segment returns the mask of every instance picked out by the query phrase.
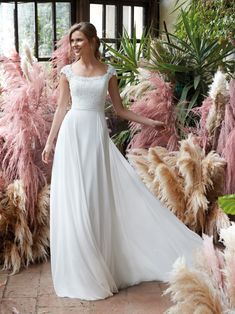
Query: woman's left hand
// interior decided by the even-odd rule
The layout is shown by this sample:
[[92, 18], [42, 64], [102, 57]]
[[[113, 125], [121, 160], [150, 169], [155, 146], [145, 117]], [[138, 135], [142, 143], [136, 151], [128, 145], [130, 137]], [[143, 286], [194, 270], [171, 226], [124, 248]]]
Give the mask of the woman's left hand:
[[155, 128], [160, 128], [163, 129], [161, 128], [166, 129], [167, 128], [166, 124], [164, 122], [156, 120], [151, 120], [151, 126]]

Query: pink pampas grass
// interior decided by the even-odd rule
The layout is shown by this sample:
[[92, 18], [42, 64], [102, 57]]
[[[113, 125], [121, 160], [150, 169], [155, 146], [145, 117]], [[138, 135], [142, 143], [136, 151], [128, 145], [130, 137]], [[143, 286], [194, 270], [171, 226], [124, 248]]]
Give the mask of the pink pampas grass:
[[[22, 179], [27, 196], [26, 205], [29, 221], [34, 222], [34, 209], [38, 191], [46, 183], [47, 179], [46, 174], [50, 172], [48, 166], [43, 165], [40, 159], [38, 159], [44, 146], [50, 126], [50, 122], [47, 117], [49, 112], [53, 111], [54, 101], [51, 90], [47, 85], [47, 79], [46, 74], [41, 66], [36, 62], [32, 64], [28, 63], [28, 74], [27, 79], [22, 70], [21, 73], [18, 67], [9, 66], [10, 61], [6, 59], [2, 66], [6, 65], [4, 75], [6, 78], [6, 82], [2, 96], [1, 108], [3, 109], [3, 115], [0, 119], [0, 136], [2, 139], [2, 146], [0, 154], [0, 160], [2, 169], [2, 173], [8, 185], [15, 179]], [[17, 80], [12, 80], [9, 78], [17, 76]]]
[[64, 35], [56, 44], [57, 48], [52, 54], [52, 56], [51, 60], [53, 68], [52, 72], [54, 76], [58, 76], [57, 75], [62, 67], [72, 62], [73, 56], [71, 55], [70, 48], [69, 39], [68, 35]]
[[225, 188], [225, 194], [231, 194], [235, 193], [235, 128], [229, 135], [227, 139], [226, 145], [223, 151], [223, 154], [227, 163], [226, 173]]
[[225, 177], [223, 194], [231, 194], [235, 193], [235, 160], [234, 153], [235, 137], [234, 133], [235, 125], [235, 80], [231, 79], [230, 83], [228, 84], [223, 74], [218, 71], [216, 75], [210, 91], [210, 97], [206, 97], [200, 109], [195, 110], [201, 114], [200, 124], [195, 132], [198, 136], [198, 140], [200, 144], [207, 152], [212, 149], [216, 150], [216, 152], [223, 156], [227, 163], [227, 167]]
[[141, 99], [141, 100], [135, 102], [131, 107], [132, 110], [138, 114], [148, 117], [155, 120], [163, 121], [168, 127], [168, 128], [164, 130], [160, 130], [150, 127], [146, 126], [142, 126], [140, 132], [138, 132], [139, 128], [139, 124], [134, 122], [131, 123], [131, 130], [134, 135], [130, 143], [129, 144], [128, 148], [147, 148], [157, 146], [161, 146], [166, 147], [170, 150], [177, 150], [177, 145], [178, 137], [175, 130], [175, 115], [172, 104], [173, 99], [173, 95], [172, 88], [170, 84], [165, 82], [157, 73], [150, 78], [151, 83], [154, 87], [154, 90], [147, 91]]
[[235, 80], [231, 80], [229, 86], [230, 99], [226, 107], [225, 117], [222, 128], [221, 133], [218, 144], [218, 149], [217, 147], [218, 152], [222, 153], [222, 155], [225, 159], [227, 163], [226, 173], [226, 177], [224, 191], [225, 194], [231, 194], [235, 193], [235, 156], [234, 152], [235, 142]]
[[213, 278], [215, 284], [218, 285], [218, 288], [222, 288], [223, 286], [223, 274], [221, 269], [220, 260], [218, 256], [219, 254], [218, 250], [215, 249], [213, 243], [213, 238], [212, 236], [210, 237], [206, 235], [203, 235], [203, 251], [205, 258], [210, 274]]
[[211, 98], [209, 97], [207, 97], [203, 102], [201, 107], [194, 109], [194, 112], [198, 113], [200, 116], [200, 124], [199, 124], [195, 133], [196, 133], [198, 137], [198, 141], [201, 146], [206, 150], [206, 148], [209, 144], [209, 137], [208, 132], [206, 128], [206, 123], [208, 114], [213, 102]]
[[223, 149], [225, 148], [227, 138], [232, 130], [235, 128], [235, 80], [233, 79], [232, 79], [229, 84], [229, 94], [230, 98], [226, 106], [225, 113], [225, 115], [218, 143], [217, 152], [221, 154], [223, 153]]
[[216, 313], [220, 314], [233, 313], [235, 306], [235, 224], [225, 229], [221, 229], [220, 234], [220, 239], [223, 243], [225, 247], [223, 251], [213, 248], [212, 238], [205, 236], [203, 246], [195, 256], [193, 265], [191, 267], [187, 267], [183, 259], [179, 258], [174, 265], [174, 267], [170, 277], [169, 286], [165, 293], [170, 293], [172, 301], [175, 303], [166, 313], [182, 313], [180, 314], [197, 313], [203, 314], [208, 313]]

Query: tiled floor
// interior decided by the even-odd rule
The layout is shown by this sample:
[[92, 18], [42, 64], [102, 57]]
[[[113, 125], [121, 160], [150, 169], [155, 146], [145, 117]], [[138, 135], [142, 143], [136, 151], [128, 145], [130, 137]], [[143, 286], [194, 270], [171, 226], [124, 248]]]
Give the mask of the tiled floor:
[[163, 284], [158, 282], [146, 282], [136, 286], [130, 287], [121, 291], [114, 296], [104, 300], [94, 301], [82, 301], [78, 299], [58, 298], [54, 293], [51, 276], [50, 262], [31, 266], [26, 270], [22, 270], [20, 273], [10, 277], [7, 272], [0, 272], [0, 314], [78, 314], [82, 313], [105, 314], [117, 313], [124, 314], [162, 314], [171, 304], [168, 296], [162, 296], [162, 292], [167, 287]]

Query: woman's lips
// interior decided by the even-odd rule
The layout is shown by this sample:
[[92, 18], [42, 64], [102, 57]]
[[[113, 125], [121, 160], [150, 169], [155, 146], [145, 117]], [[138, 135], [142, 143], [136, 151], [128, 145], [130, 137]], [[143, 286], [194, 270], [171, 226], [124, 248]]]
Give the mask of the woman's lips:
[[74, 51], [75, 53], [79, 53], [80, 51], [80, 49], [76, 49], [78, 48], [74, 49]]

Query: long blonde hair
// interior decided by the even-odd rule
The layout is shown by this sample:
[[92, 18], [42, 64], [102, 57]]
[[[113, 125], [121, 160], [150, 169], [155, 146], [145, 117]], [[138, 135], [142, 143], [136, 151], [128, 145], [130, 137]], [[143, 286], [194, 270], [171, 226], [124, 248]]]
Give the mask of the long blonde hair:
[[[70, 50], [71, 48], [71, 38], [72, 34], [76, 31], [80, 31], [81, 32], [86, 36], [90, 43], [91, 41], [92, 43], [93, 37], [95, 40], [95, 47], [94, 54], [97, 59], [100, 59], [101, 56], [100, 55], [99, 49], [100, 45], [100, 40], [98, 36], [97, 37], [97, 32], [95, 27], [92, 23], [88, 22], [82, 22], [72, 25], [69, 31], [69, 36]], [[72, 52], [71, 50], [70, 52]]]

